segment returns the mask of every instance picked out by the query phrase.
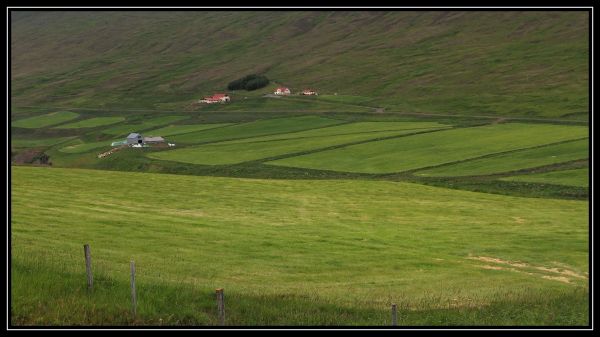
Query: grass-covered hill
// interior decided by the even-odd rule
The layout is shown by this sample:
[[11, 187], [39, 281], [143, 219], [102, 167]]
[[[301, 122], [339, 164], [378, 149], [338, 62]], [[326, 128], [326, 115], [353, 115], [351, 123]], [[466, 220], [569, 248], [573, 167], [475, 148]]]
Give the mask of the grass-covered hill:
[[[11, 12], [11, 92], [13, 115], [28, 111], [26, 107], [62, 107], [71, 108], [176, 110], [190, 108], [190, 103], [206, 95], [225, 90], [229, 82], [251, 73], [264, 74], [273, 81], [270, 87], [252, 92], [232, 92], [233, 103], [207, 109], [254, 110], [351, 110], [385, 107], [388, 111], [478, 115], [494, 115], [587, 119], [589, 107], [588, 103], [589, 17], [587, 12], [438, 12], [429, 11], [363, 12], [288, 11], [284, 12], [252, 11], [228, 12], [211, 11], [113, 12], [48, 12]], [[279, 84], [290, 86], [294, 92], [310, 86], [322, 94], [317, 98], [290, 97], [277, 100], [260, 96]]]

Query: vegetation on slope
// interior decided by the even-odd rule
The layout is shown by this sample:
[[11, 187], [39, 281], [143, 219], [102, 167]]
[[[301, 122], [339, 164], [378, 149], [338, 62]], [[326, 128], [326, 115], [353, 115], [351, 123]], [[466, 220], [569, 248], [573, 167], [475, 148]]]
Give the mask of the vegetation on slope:
[[[285, 83], [293, 88], [313, 87], [326, 96], [297, 102], [286, 109], [320, 109], [315, 106], [300, 104], [310, 102], [330, 102], [339, 94], [348, 105], [370, 109], [379, 106], [395, 111], [451, 114], [532, 116], [586, 119], [588, 115], [589, 14], [585, 12], [522, 11], [518, 12], [400, 11], [373, 12], [328, 11], [292, 12], [173, 12], [11, 12], [11, 95], [13, 106], [54, 106], [112, 108], [180, 109], [247, 73], [263, 74], [276, 82]], [[252, 96], [247, 100], [255, 103], [237, 105], [236, 110], [265, 110], [264, 102], [291, 103], [289, 99], [271, 99]], [[233, 109], [234, 103], [200, 108], [210, 110]], [[328, 109], [339, 111], [343, 106], [332, 104]]]

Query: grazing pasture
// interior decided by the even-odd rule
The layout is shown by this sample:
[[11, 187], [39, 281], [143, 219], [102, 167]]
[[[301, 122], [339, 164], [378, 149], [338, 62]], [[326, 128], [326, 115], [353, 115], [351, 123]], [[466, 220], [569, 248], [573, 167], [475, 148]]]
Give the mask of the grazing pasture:
[[99, 117], [87, 119], [79, 121], [58, 126], [56, 128], [66, 129], [81, 128], [86, 128], [95, 127], [114, 124], [125, 120], [125, 117], [120, 117]]
[[58, 111], [43, 115], [31, 117], [25, 119], [21, 119], [11, 123], [11, 127], [28, 128], [40, 128], [54, 125], [66, 122], [76, 118], [80, 115], [76, 113], [68, 111]]
[[510, 181], [515, 181], [536, 183], [551, 184], [584, 187], [589, 187], [589, 168], [581, 168], [583, 169], [564, 170], [533, 174], [523, 175], [501, 178], [501, 180]]
[[541, 124], [508, 123], [476, 127], [460, 128], [355, 145], [296, 157], [287, 158], [270, 162], [268, 164], [317, 169], [352, 172], [373, 173], [389, 173], [405, 171], [479, 157], [488, 154], [514, 150], [562, 141], [586, 137], [588, 133], [588, 127]]
[[589, 154], [589, 139], [567, 141], [562, 143], [549, 145], [514, 151], [505, 154], [501, 154], [442, 166], [417, 172], [416, 175], [423, 176], [459, 176], [482, 175], [505, 172], [564, 162], [568, 161], [588, 158]]
[[[400, 182], [351, 180], [270, 180], [185, 176], [16, 166], [12, 168], [11, 211], [11, 297], [12, 321], [24, 324], [142, 324], [217, 325], [214, 288], [225, 288], [227, 325], [390, 325], [390, 303], [399, 304], [400, 325], [556, 325], [584, 325], [588, 323], [588, 202], [524, 198], [453, 190]], [[136, 260], [138, 297], [137, 317], [130, 316], [129, 283], [129, 260]], [[93, 292], [87, 293], [82, 244], [90, 243], [95, 279]]]

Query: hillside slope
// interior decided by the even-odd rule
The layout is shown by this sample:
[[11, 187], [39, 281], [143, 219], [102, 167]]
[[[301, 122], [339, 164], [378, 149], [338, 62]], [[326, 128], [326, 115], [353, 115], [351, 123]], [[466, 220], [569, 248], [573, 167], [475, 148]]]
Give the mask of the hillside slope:
[[[11, 93], [13, 107], [44, 106], [119, 109], [132, 108], [159, 109], [180, 109], [206, 94], [224, 90], [228, 82], [250, 73], [263, 73], [273, 80], [297, 90], [311, 86], [323, 93], [317, 100], [385, 107], [390, 111], [459, 114], [496, 114], [500, 115], [587, 119], [588, 103], [589, 17], [587, 12], [328, 12], [318, 11], [296, 12], [11, 12]], [[240, 101], [217, 109], [245, 108]], [[249, 94], [256, 100], [267, 89]], [[293, 106], [302, 108], [302, 102], [295, 101]]]

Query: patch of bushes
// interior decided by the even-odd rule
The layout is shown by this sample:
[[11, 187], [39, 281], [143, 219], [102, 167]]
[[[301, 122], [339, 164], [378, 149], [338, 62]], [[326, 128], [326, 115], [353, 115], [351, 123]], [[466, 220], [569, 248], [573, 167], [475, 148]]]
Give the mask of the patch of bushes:
[[261, 75], [251, 74], [239, 79], [233, 81], [228, 84], [228, 90], [242, 90], [244, 89], [250, 91], [258, 89], [264, 87], [269, 84], [269, 79], [265, 76]]

